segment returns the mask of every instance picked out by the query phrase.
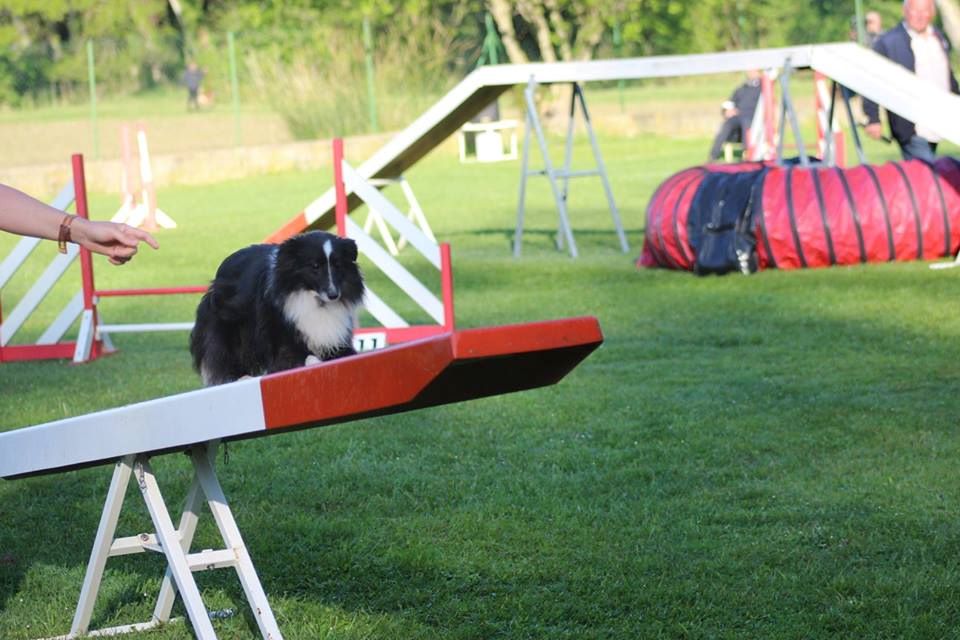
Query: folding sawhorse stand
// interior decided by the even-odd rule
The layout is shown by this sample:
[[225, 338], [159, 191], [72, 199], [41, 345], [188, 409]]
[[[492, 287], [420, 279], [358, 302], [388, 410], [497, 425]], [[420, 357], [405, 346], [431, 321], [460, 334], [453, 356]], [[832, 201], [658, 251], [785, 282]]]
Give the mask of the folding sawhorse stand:
[[[179, 526], [176, 530], [160, 491], [147, 454], [128, 455], [116, 463], [70, 633], [53, 640], [64, 640], [87, 636], [107, 636], [150, 629], [169, 622], [176, 594], [180, 594], [198, 640], [216, 640], [216, 635], [192, 572], [231, 567], [236, 569], [246, 597], [264, 639], [283, 640], [248, 552], [216, 475], [213, 461], [220, 442], [212, 441], [191, 448], [190, 455], [194, 471], [193, 481], [187, 495]], [[89, 626], [107, 560], [111, 557], [149, 551], [164, 554], [167, 566], [151, 621], [89, 632]], [[131, 478], [135, 478], [157, 532], [121, 538], [114, 537], [126, 490]], [[226, 546], [222, 549], [189, 553], [204, 498], [208, 505]]]
[[[532, 75], [525, 90], [526, 116], [516, 228], [514, 239], [514, 257], [520, 257], [525, 213], [526, 180], [530, 176], [543, 175], [548, 178], [557, 208], [559, 219], [558, 248], [562, 249], [565, 242], [572, 258], [578, 258], [578, 251], [569, 221], [566, 203], [569, 190], [569, 180], [573, 178], [599, 176], [605, 192], [608, 205], [622, 251], [628, 254], [629, 248], [588, 111], [582, 89], [578, 83], [573, 83], [566, 140], [564, 166], [559, 170], [554, 167], [550, 159], [548, 147], [535, 104], [535, 92], [537, 84]], [[579, 102], [596, 164], [596, 169], [575, 171], [571, 170], [572, 149], [576, 107]], [[544, 170], [529, 170], [530, 138], [535, 131], [544, 162]], [[556, 183], [562, 179], [562, 187]]]

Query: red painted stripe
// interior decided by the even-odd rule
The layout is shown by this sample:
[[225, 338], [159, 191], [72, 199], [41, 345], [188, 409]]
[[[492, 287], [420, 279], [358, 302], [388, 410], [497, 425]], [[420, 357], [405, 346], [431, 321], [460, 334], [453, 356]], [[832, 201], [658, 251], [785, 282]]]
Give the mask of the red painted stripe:
[[465, 330], [456, 332], [453, 336], [453, 353], [457, 359], [490, 357], [507, 354], [527, 353], [538, 351], [602, 343], [603, 337], [598, 320], [592, 316], [569, 319]]
[[264, 242], [273, 244], [277, 244], [306, 230], [308, 225], [305, 213], [302, 211], [286, 223], [279, 229], [265, 239]]
[[[85, 177], [84, 161], [82, 154], [73, 154], [72, 159], [72, 164], [74, 187], [74, 201], [77, 215], [85, 219], [89, 219]], [[81, 270], [84, 310], [94, 310], [93, 297], [95, 288], [91, 252], [81, 246], [80, 251]]]
[[75, 351], [75, 343], [71, 342], [69, 343], [60, 343], [49, 345], [21, 345], [0, 347], [0, 362], [12, 362], [51, 359], [72, 359]]
[[368, 414], [411, 402], [452, 360], [451, 340], [449, 334], [405, 344], [317, 365], [265, 376], [260, 380], [266, 429], [274, 429], [327, 421]]
[[441, 259], [441, 284], [444, 314], [444, 319], [443, 328], [449, 331], [453, 331], [455, 327], [454, 300], [454, 289], [451, 250], [449, 243], [443, 243], [440, 245]]
[[347, 197], [343, 180], [343, 138], [335, 138], [333, 141], [333, 163], [335, 198], [335, 214], [337, 234], [343, 237], [347, 236], [345, 219], [348, 214], [348, 208]]

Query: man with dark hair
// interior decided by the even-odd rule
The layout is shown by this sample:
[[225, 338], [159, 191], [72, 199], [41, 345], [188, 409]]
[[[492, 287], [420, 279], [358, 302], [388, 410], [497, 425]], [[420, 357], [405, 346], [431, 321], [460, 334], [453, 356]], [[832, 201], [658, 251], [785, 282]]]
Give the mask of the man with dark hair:
[[[934, 28], [931, 23], [936, 13], [934, 0], [903, 0], [903, 21], [879, 37], [873, 47], [874, 51], [905, 67], [922, 79], [947, 91], [960, 94], [957, 81], [950, 68], [949, 59], [949, 43], [940, 31]], [[887, 112], [891, 135], [897, 141], [905, 160], [914, 158], [933, 161], [940, 137], [921, 123], [915, 124], [896, 114]], [[879, 116], [879, 108], [876, 103], [863, 99], [863, 108], [868, 120], [865, 131], [872, 138], [881, 139], [883, 134]]]
[[729, 100], [723, 103], [723, 115], [725, 119], [713, 142], [709, 156], [708, 161], [713, 162], [720, 158], [723, 150], [723, 146], [726, 142], [743, 141], [752, 122], [761, 94], [761, 72], [757, 70], [747, 71], [747, 80], [736, 89]]

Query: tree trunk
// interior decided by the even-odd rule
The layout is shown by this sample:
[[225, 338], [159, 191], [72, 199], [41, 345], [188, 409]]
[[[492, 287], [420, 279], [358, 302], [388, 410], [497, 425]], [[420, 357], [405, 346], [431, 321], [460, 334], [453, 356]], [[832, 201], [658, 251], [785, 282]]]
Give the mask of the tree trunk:
[[506, 0], [487, 0], [488, 8], [500, 32], [501, 40], [511, 63], [520, 64], [530, 62], [518, 43], [513, 24], [513, 10], [511, 4]]
[[545, 0], [545, 6], [549, 12], [550, 22], [556, 35], [561, 59], [565, 61], [569, 61], [573, 60], [573, 53], [570, 41], [570, 31], [569, 26], [564, 19], [558, 6], [556, 0]]
[[542, 61], [548, 63], [557, 62], [557, 57], [552, 41], [550, 27], [542, 10], [543, 8], [541, 3], [524, 0], [517, 2], [518, 9], [523, 17], [534, 26], [536, 38]]
[[936, 4], [940, 12], [945, 33], [955, 49], [960, 48], [960, 2], [957, 0], [936, 0]]

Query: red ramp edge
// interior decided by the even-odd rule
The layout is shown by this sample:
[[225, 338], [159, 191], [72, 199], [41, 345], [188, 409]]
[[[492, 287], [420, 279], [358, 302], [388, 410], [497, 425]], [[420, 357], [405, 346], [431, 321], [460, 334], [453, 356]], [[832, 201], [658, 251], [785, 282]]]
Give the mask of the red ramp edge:
[[383, 350], [264, 377], [261, 382], [265, 423], [268, 430], [312, 426], [416, 409], [545, 386], [558, 382], [603, 342], [603, 336], [597, 318], [583, 317], [562, 320], [463, 330], [392, 347]]

